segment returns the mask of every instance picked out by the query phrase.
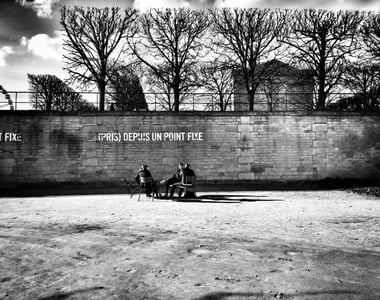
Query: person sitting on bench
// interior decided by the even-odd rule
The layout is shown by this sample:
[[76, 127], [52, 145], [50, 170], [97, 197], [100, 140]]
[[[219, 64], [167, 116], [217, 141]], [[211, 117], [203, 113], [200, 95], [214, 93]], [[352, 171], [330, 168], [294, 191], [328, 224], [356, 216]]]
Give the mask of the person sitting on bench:
[[[184, 178], [189, 177], [194, 177], [194, 181], [196, 179], [196, 175], [194, 171], [190, 168], [192, 166], [188, 163], [187, 163], [184, 168], [183, 173]], [[196, 198], [195, 190], [186, 190], [188, 191], [184, 194], [184, 198]], [[180, 198], [180, 195], [179, 196]]]
[[[165, 194], [164, 196], [165, 198], [172, 197], [172, 193], [174, 192], [174, 190], [172, 191], [171, 186], [176, 183], [181, 182], [182, 178], [182, 173], [185, 166], [185, 164], [181, 162], [179, 162], [177, 171], [173, 174], [173, 176], [166, 181], [165, 188]], [[170, 192], [170, 194], [168, 197], [168, 193]]]
[[[177, 187], [181, 187], [186, 180], [186, 177], [194, 177], [194, 181], [196, 177], [196, 176], [194, 171], [190, 168], [190, 164], [188, 163], [187, 163], [182, 170], [181, 177], [180, 181], [172, 184], [170, 187], [170, 193], [169, 197], [172, 198]], [[190, 190], [186, 189], [186, 193], [184, 194], [184, 198], [197, 198], [193, 189]], [[180, 198], [182, 193], [182, 188], [178, 188], [178, 198]]]

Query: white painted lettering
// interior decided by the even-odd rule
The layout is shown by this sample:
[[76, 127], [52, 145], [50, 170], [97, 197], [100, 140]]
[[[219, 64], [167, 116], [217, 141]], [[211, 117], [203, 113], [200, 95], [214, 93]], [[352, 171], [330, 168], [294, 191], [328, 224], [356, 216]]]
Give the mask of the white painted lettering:
[[9, 132], [0, 132], [0, 142], [22, 142], [22, 137], [21, 133]]

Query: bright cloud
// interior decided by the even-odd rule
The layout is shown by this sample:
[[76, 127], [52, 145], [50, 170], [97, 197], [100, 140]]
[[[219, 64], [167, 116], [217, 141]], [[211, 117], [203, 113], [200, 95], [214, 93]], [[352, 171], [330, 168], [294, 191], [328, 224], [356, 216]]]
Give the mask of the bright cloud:
[[6, 57], [10, 54], [14, 53], [14, 51], [12, 47], [8, 46], [3, 46], [5, 47], [0, 48], [0, 67], [2, 67], [6, 66]]
[[134, 5], [135, 8], [141, 10], [145, 10], [151, 8], [164, 8], [189, 7], [189, 3], [188, 1], [180, 0], [157, 0], [153, 2], [154, 1], [135, 0]]
[[25, 46], [28, 52], [32, 53], [33, 55], [41, 57], [45, 59], [50, 59], [60, 61], [62, 56], [62, 40], [60, 32], [56, 31], [55, 37], [50, 37], [46, 34], [38, 34], [27, 40], [24, 36], [21, 40], [21, 45]]
[[215, 6], [218, 7], [237, 7], [244, 8], [255, 7], [259, 7], [259, 5], [257, 5], [261, 2], [257, 0], [242, 0], [238, 1], [234, 0], [218, 0], [215, 2]]
[[21, 0], [17, 0], [20, 4], [27, 7], [30, 7], [37, 12], [37, 16], [45, 18], [51, 18], [53, 14], [53, 6], [54, 6], [60, 2], [60, 0], [35, 0], [31, 1]]
[[[143, 0], [135, 0], [133, 6], [137, 9], [141, 10], [145, 10], [149, 8], [175, 8], [180, 7], [201, 8], [205, 8], [214, 6], [214, 4], [219, 1], [217, 0], [157, 0], [153, 1]], [[220, 0], [221, 3], [224, 0]], [[252, 0], [250, 1], [252, 4]], [[249, 0], [246, 1], [249, 2]]]
[[285, 1], [281, 0], [242, 0], [238, 1], [234, 0], [216, 0], [215, 5], [217, 7], [236, 7], [247, 8], [251, 7], [264, 8], [297, 8], [302, 9], [306, 8], [325, 9], [339, 10], [340, 9], [347, 9], [374, 10], [379, 10], [379, 5], [378, 1], [374, 0], [289, 0]]

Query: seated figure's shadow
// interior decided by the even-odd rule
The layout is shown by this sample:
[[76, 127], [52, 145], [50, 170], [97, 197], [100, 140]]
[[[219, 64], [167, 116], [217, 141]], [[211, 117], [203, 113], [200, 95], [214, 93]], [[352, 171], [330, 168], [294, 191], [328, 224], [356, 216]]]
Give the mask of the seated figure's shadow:
[[252, 202], [256, 202], [261, 201], [265, 202], [278, 201], [285, 201], [281, 199], [277, 199], [265, 198], [268, 196], [257, 195], [231, 194], [206, 194], [208, 195], [204, 195], [194, 198], [184, 198], [174, 199], [178, 202], [191, 202], [214, 203], [229, 203]]

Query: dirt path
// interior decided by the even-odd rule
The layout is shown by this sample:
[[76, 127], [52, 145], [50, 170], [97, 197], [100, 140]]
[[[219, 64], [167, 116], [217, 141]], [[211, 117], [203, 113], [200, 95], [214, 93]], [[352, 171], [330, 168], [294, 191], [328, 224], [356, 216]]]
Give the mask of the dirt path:
[[137, 201], [126, 195], [53, 196], [33, 198], [0, 198], [0, 299], [232, 299], [380, 299], [380, 199], [341, 191], [278, 192], [240, 191], [230, 192], [199, 193], [203, 202]]

